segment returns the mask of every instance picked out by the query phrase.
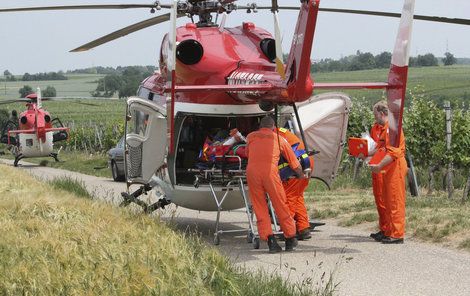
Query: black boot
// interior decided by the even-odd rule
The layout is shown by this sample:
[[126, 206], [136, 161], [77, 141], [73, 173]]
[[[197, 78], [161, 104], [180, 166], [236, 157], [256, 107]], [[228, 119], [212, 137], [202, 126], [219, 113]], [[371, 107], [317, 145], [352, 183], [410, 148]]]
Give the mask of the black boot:
[[277, 242], [277, 241], [274, 235], [270, 235], [269, 237], [268, 235], [268, 239], [267, 241], [269, 249], [269, 253], [274, 253], [281, 252], [282, 250], [282, 249]]
[[386, 236], [385, 236], [384, 232], [380, 231], [376, 233], [372, 233], [371, 232], [370, 237], [374, 239], [375, 241], [380, 242], [384, 239], [388, 237]]
[[299, 240], [307, 240], [311, 238], [312, 237], [310, 232], [310, 228], [305, 228], [307, 229], [304, 229], [299, 232], [298, 231], [297, 238]]
[[297, 239], [294, 237], [290, 237], [292, 238], [286, 238], [285, 243], [285, 251], [287, 251], [289, 252], [294, 250], [294, 247], [296, 247], [298, 242], [297, 243]]

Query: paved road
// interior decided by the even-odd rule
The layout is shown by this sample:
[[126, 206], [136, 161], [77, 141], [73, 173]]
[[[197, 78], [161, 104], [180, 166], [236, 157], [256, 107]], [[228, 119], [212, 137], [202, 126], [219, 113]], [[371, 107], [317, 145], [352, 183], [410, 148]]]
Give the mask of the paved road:
[[[268, 272], [277, 272], [292, 281], [299, 282], [320, 281], [322, 277], [326, 281], [330, 272], [334, 272], [333, 279], [334, 283], [339, 283], [337, 290], [340, 295], [470, 295], [470, 254], [444, 248], [407, 239], [405, 245], [383, 245], [368, 238], [369, 233], [359, 229], [334, 226], [334, 221], [328, 221], [327, 225], [318, 228], [313, 235], [313, 239], [306, 242], [301, 242], [295, 252], [272, 255], [266, 252], [266, 245], [262, 243], [260, 251], [253, 249], [251, 244], [247, 244], [244, 235], [236, 236], [232, 234], [222, 235], [219, 250], [229, 256], [238, 264], [252, 270], [262, 269]], [[116, 203], [120, 201], [120, 192], [125, 190], [125, 184], [113, 182], [109, 179], [90, 176], [67, 171], [26, 164], [20, 167], [39, 178], [46, 179], [67, 175], [84, 181], [90, 191], [96, 196]], [[160, 212], [163, 219], [173, 221], [180, 230], [197, 229], [208, 243], [212, 242], [213, 223], [215, 218], [215, 212], [200, 212], [178, 208], [173, 206]], [[222, 219], [222, 227], [233, 229], [240, 229], [247, 226], [244, 211], [223, 212]], [[12, 161], [2, 160], [8, 164]]]

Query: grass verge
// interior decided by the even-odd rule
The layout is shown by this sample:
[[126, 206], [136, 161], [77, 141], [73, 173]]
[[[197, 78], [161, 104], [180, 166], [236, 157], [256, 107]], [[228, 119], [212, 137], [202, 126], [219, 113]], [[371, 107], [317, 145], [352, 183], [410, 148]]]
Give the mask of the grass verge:
[[291, 285], [277, 275], [262, 273], [253, 274], [236, 267], [225, 257], [221, 256], [217, 250], [204, 244], [194, 235], [177, 233], [153, 218], [92, 200], [81, 198], [67, 191], [52, 189], [48, 185], [37, 181], [25, 173], [8, 166], [1, 165], [2, 175], [0, 179], [0, 270], [0, 295], [28, 294], [33, 295], [54, 294], [143, 295], [332, 295], [336, 286], [329, 281], [325, 287], [316, 289], [313, 284]]

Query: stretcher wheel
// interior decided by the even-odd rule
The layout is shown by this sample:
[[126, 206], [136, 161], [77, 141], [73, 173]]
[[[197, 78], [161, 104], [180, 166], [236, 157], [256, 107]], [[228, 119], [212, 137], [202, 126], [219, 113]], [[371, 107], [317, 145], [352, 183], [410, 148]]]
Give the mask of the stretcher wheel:
[[247, 243], [253, 243], [254, 234], [251, 232], [250, 231], [247, 235]]
[[214, 237], [213, 243], [215, 244], [213, 245], [219, 245], [220, 243], [220, 238], [218, 234], [217, 233]]
[[260, 241], [259, 237], [255, 237], [254, 239], [253, 237], [253, 248], [255, 249], [259, 249], [260, 247]]

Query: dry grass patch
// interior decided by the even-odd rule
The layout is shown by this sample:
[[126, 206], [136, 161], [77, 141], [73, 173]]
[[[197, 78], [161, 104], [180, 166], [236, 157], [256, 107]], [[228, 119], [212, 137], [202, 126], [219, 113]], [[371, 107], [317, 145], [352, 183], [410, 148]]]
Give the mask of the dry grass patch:
[[2, 173], [0, 180], [0, 274], [0, 295], [116, 295], [280, 295], [333, 295], [333, 285], [316, 289], [315, 283], [303, 286], [291, 285], [276, 275], [252, 274], [235, 267], [228, 259], [220, 255], [217, 250], [204, 244], [195, 236], [175, 232], [155, 219], [89, 199], [79, 198], [68, 192], [51, 188], [50, 184], [38, 182], [24, 172], [7, 166], [0, 166]]

